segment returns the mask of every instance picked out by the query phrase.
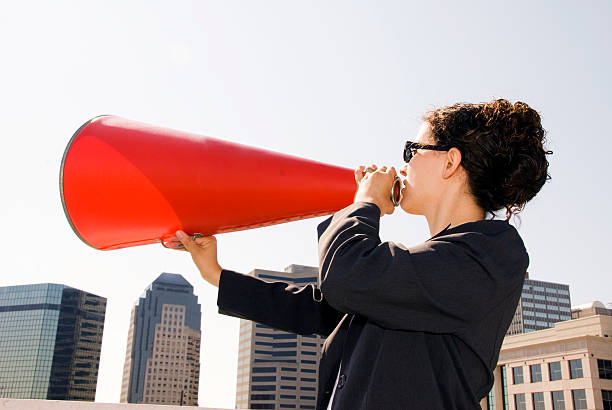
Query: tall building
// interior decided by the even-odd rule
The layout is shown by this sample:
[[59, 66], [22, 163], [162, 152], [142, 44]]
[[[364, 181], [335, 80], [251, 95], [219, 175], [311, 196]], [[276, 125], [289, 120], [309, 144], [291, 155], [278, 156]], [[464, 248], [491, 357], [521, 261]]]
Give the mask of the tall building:
[[580, 318], [554, 324], [554, 327], [525, 334], [509, 336], [504, 339], [496, 369], [494, 386], [488, 398], [481, 403], [482, 409], [506, 409], [510, 410], [543, 409], [599, 409], [612, 410], [612, 316], [605, 314], [596, 314], [595, 310], [582, 309], [583, 314]]
[[569, 289], [568, 285], [529, 279], [527, 272], [522, 293], [515, 314], [506, 335], [512, 335], [526, 333], [553, 327], [556, 322], [571, 320], [571, 302]]
[[[323, 338], [319, 335], [300, 335], [276, 330], [261, 324], [241, 319], [236, 396], [236, 408], [253, 409], [315, 409], [317, 393], [318, 369]], [[282, 272], [256, 269], [249, 274], [268, 281], [280, 281], [300, 286], [318, 283], [318, 268], [298, 265], [291, 265]]]
[[200, 368], [201, 307], [191, 285], [180, 274], [163, 273], [151, 283], [132, 309], [123, 375], [120, 402], [137, 403], [172, 404], [197, 406]]
[[0, 397], [28, 399], [76, 400], [94, 401], [95, 397], [107, 299], [66, 285], [45, 283], [45, 284], [0, 287]]

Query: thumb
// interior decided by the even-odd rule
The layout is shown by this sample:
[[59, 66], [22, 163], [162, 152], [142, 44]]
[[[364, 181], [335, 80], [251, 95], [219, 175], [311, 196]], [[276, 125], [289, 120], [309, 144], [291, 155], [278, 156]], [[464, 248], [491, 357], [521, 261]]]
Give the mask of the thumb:
[[180, 230], [176, 232], [176, 235], [179, 240], [188, 251], [192, 250], [195, 244], [193, 240], [187, 234]]

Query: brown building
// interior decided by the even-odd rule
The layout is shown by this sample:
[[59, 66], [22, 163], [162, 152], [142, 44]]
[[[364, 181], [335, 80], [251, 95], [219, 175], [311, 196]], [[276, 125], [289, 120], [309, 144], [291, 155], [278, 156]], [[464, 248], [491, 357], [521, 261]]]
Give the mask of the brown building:
[[[261, 409], [316, 409], [318, 369], [323, 338], [318, 335], [299, 335], [278, 330], [248, 320], [240, 319], [240, 329], [236, 397], [236, 408]], [[283, 272], [255, 269], [249, 275], [269, 281], [281, 281], [299, 286], [310, 284], [318, 285], [318, 268], [299, 265], [291, 265]]]
[[[490, 395], [481, 402], [482, 409], [516, 410], [525, 409], [575, 409], [612, 410], [612, 316], [605, 314], [597, 314], [587, 306], [573, 309], [578, 318], [556, 323], [552, 328], [519, 335], [507, 336], [503, 342], [495, 374], [495, 383]], [[601, 302], [592, 305], [602, 308]], [[606, 313], [600, 309], [599, 313]]]
[[200, 369], [200, 330], [201, 312], [197, 297], [193, 293], [193, 288], [181, 275], [166, 273], [162, 273], [147, 289], [132, 310], [123, 376], [120, 402], [186, 405], [197, 406]]

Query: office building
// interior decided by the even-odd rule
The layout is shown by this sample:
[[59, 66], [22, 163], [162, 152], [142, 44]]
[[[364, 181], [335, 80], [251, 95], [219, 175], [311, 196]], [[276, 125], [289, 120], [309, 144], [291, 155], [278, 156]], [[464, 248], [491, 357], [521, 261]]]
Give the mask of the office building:
[[46, 283], [30, 285], [0, 287], [0, 397], [7, 398], [93, 401], [95, 397], [106, 306], [106, 299], [78, 289], [59, 284]]
[[[583, 315], [579, 318], [554, 324], [554, 327], [525, 334], [507, 336], [503, 343], [495, 373], [495, 384], [490, 394], [481, 404], [482, 408], [491, 410], [496, 409], [521, 410], [532, 409], [601, 409], [612, 410], [612, 316], [605, 314], [587, 314], [588, 309], [582, 309]], [[598, 307], [602, 303], [595, 302]]]
[[526, 333], [553, 327], [555, 323], [571, 319], [571, 302], [569, 289], [568, 285], [529, 279], [529, 274], [527, 273], [522, 292], [515, 314], [506, 335], [512, 335]]
[[[317, 393], [318, 369], [323, 338], [317, 335], [299, 335], [273, 329], [264, 325], [241, 319], [236, 396], [236, 408], [261, 409], [315, 409]], [[257, 269], [249, 274], [268, 281], [280, 281], [299, 286], [318, 283], [318, 268], [299, 265], [291, 265], [281, 272]]]
[[191, 285], [179, 274], [163, 273], [150, 284], [132, 309], [127, 344], [120, 401], [130, 403], [147, 403], [197, 406], [200, 368], [201, 307]]

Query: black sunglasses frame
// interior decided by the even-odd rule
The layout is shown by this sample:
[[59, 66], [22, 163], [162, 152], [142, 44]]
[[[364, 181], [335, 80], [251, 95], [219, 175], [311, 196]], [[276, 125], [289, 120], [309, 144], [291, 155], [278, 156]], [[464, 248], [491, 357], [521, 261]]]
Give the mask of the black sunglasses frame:
[[449, 151], [450, 147], [431, 145], [425, 145], [415, 142], [410, 141], [406, 141], [404, 150], [403, 154], [403, 158], [406, 163], [409, 163], [412, 158], [414, 154], [413, 150], [422, 149], [440, 151]]

